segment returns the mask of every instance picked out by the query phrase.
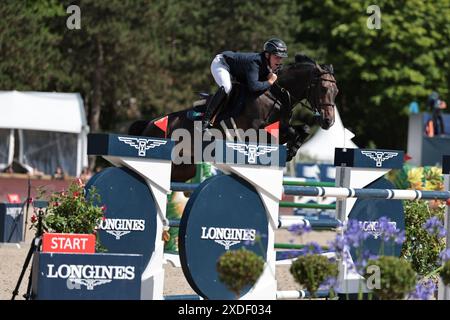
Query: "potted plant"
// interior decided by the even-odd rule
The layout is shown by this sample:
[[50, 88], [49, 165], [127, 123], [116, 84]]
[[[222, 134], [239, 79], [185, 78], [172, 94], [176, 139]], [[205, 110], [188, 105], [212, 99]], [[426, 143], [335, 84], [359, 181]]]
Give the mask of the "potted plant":
[[[89, 196], [87, 199], [84, 185], [80, 179], [71, 183], [67, 190], [53, 193], [50, 197], [47, 207], [39, 210], [31, 216], [31, 228], [35, 228], [38, 234], [50, 234], [54, 233], [63, 234], [72, 234], [96, 235], [98, 223], [104, 218], [105, 206], [101, 207], [95, 204], [100, 202], [100, 197], [94, 189], [89, 190]], [[98, 251], [104, 251], [96, 236], [94, 239], [95, 247]], [[45, 191], [40, 191], [38, 198], [45, 198]]]
[[290, 271], [297, 283], [305, 287], [310, 293], [311, 297], [315, 297], [320, 285], [329, 279], [338, 277], [338, 268], [336, 263], [330, 261], [326, 256], [318, 254], [307, 254], [296, 259], [292, 264], [290, 268]]
[[[373, 290], [377, 297], [382, 300], [393, 300], [405, 299], [410, 292], [414, 290], [416, 283], [416, 275], [410, 263], [404, 259], [392, 256], [381, 256], [377, 259], [369, 260], [368, 263], [369, 266], [378, 266], [380, 270], [380, 283], [379, 287], [375, 287]], [[371, 276], [370, 272], [365, 274], [366, 279]]]
[[443, 266], [443, 267], [441, 270], [440, 275], [444, 284], [447, 286], [449, 286], [450, 284], [450, 260], [448, 260]]
[[216, 266], [220, 281], [224, 283], [230, 291], [234, 293], [237, 299], [239, 298], [244, 287], [254, 285], [262, 273], [264, 268], [264, 260], [259, 256], [253, 252], [245, 249], [244, 247], [238, 250], [230, 250], [223, 254], [219, 259]]

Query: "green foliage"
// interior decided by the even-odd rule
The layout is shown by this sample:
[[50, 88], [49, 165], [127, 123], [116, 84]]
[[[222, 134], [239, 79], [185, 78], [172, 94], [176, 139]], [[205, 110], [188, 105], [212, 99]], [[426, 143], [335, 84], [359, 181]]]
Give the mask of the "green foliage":
[[[416, 282], [416, 275], [409, 262], [401, 258], [390, 256], [382, 256], [375, 260], [369, 260], [368, 265], [377, 265], [380, 269], [380, 288], [374, 288], [373, 290], [377, 297], [383, 300], [395, 300], [404, 299], [408, 293], [409, 293], [414, 289]], [[365, 277], [369, 277], [373, 274], [366, 274]]]
[[52, 21], [63, 18], [64, 10], [56, 0], [22, 1], [7, 0], [2, 2], [0, 9], [0, 60], [0, 90], [32, 90], [36, 91], [53, 89], [54, 90], [61, 90], [70, 77], [66, 70], [61, 68], [64, 64], [63, 56], [58, 48], [62, 39], [61, 33], [52, 32], [51, 27]]
[[264, 268], [264, 259], [253, 252], [247, 250], [244, 248], [237, 250], [230, 250], [223, 254], [219, 259], [216, 266], [220, 281], [224, 283], [230, 291], [232, 291], [238, 299], [240, 297], [240, 293], [245, 287], [254, 285], [262, 273]]
[[[31, 218], [31, 228], [38, 229], [41, 222], [43, 231], [54, 233], [68, 233], [91, 234], [95, 234], [99, 224], [104, 217], [104, 212], [107, 207], [95, 205], [101, 201], [100, 196], [93, 187], [89, 191], [89, 199], [86, 198], [83, 183], [72, 182], [67, 191], [57, 192], [53, 193], [50, 197], [48, 207], [43, 211], [39, 211], [38, 216], [34, 215]], [[100, 245], [97, 236], [97, 249], [102, 249]], [[38, 196], [41, 198], [45, 196], [45, 191]]]
[[424, 222], [433, 216], [436, 216], [443, 221], [445, 209], [443, 204], [436, 209], [431, 209], [426, 201], [404, 201], [405, 215], [405, 221], [406, 231], [405, 229], [406, 240], [403, 244], [401, 256], [411, 263], [413, 269], [420, 275], [425, 275], [431, 272], [440, 266], [439, 254], [445, 247], [445, 242], [443, 238], [438, 238], [429, 234], [423, 227]]
[[[404, 149], [407, 129], [406, 106], [413, 100], [417, 100], [424, 110], [427, 95], [433, 90], [438, 91], [448, 102], [450, 77], [449, 71], [450, 39], [450, 7], [447, 0], [427, 1], [416, 0], [402, 1], [383, 0], [378, 2], [345, 0], [337, 1], [326, 1], [318, 5], [314, 2], [298, 0], [299, 29], [295, 40], [309, 48], [320, 46], [321, 50], [317, 52], [324, 60], [334, 65], [340, 93], [337, 97], [337, 105], [344, 122], [356, 135], [355, 142], [362, 147], [367, 145], [372, 141], [378, 146]], [[366, 11], [370, 4], [377, 4], [381, 11], [381, 29], [368, 29], [366, 23], [369, 16]], [[386, 141], [384, 132], [389, 132], [390, 139]]]
[[443, 266], [443, 267], [440, 272], [440, 275], [444, 284], [447, 286], [450, 285], [450, 260], [447, 260]]
[[[225, 50], [260, 51], [264, 41], [276, 35], [288, 43], [290, 56], [285, 63], [292, 62], [295, 52], [303, 52], [316, 58], [320, 63], [333, 63], [340, 92], [337, 98], [337, 106], [346, 126], [356, 134], [355, 140], [361, 147], [372, 145], [388, 148], [404, 148], [406, 132], [406, 106], [413, 100], [419, 101], [423, 109], [428, 94], [433, 90], [438, 91], [443, 100], [449, 101], [450, 71], [450, 7], [447, 0], [427, 1], [413, 0], [400, 2], [382, 0], [375, 3], [381, 8], [381, 29], [368, 30], [366, 23], [369, 16], [366, 11], [371, 2], [346, 0], [317, 2], [304, 0], [268, 1], [211, 0], [187, 1], [178, 0], [132, 1], [113, 0], [106, 2], [90, 0], [76, 1], [37, 0], [33, 1], [5, 0], [0, 8], [0, 90], [80, 91], [86, 105], [91, 131], [125, 131], [132, 120], [150, 118], [190, 106], [196, 98], [196, 92], [214, 90], [216, 86], [210, 73], [210, 64], [215, 54]], [[81, 30], [68, 30], [66, 7], [75, 3], [81, 8]], [[311, 119], [309, 112], [296, 111], [300, 120]], [[389, 132], [391, 139], [385, 140], [383, 132]]]
[[[441, 201], [404, 201], [405, 220], [406, 230], [405, 229], [406, 240], [403, 244], [402, 251], [402, 256], [410, 262], [414, 270], [420, 275], [426, 275], [439, 267], [439, 253], [444, 249], [445, 245], [444, 239], [440, 239], [435, 236], [430, 235], [423, 227], [424, 223], [431, 217], [436, 216], [443, 222], [445, 210], [445, 204]], [[389, 178], [398, 189], [435, 190], [439, 191], [443, 189], [443, 180], [441, 168], [433, 167], [413, 167], [409, 165], [405, 165], [401, 170], [394, 170], [390, 173]]]
[[305, 287], [310, 293], [313, 298], [320, 285], [329, 278], [336, 278], [338, 273], [338, 268], [336, 262], [330, 262], [326, 256], [316, 254], [312, 255], [306, 255], [298, 258], [291, 264], [290, 271], [296, 282]]

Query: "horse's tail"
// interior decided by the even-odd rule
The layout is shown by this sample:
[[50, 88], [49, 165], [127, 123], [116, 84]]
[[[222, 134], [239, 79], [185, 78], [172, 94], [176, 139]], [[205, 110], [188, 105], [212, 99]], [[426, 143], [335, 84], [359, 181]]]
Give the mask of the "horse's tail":
[[131, 135], [135, 135], [137, 136], [142, 135], [142, 134], [144, 130], [147, 126], [151, 120], [138, 120], [134, 122], [133, 122], [129, 128], [128, 130], [128, 134]]

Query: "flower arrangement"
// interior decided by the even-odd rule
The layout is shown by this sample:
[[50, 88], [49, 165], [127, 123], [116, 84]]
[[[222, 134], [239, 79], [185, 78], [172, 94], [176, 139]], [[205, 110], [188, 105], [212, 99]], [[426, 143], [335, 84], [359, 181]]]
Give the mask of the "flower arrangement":
[[416, 168], [410, 168], [407, 173], [407, 177], [410, 184], [410, 188], [417, 190], [427, 190], [438, 191], [443, 190], [444, 186], [443, 183], [442, 172], [442, 168], [432, 167], [418, 167]]
[[[105, 205], [101, 207], [95, 204], [100, 203], [100, 197], [93, 187], [89, 192], [89, 197], [86, 196], [84, 185], [80, 179], [70, 183], [68, 190], [53, 193], [50, 197], [46, 210], [38, 210], [31, 218], [31, 228], [38, 230], [41, 224], [42, 232], [59, 233], [70, 233], [95, 234], [98, 225], [101, 219], [105, 219], [104, 214], [106, 209]], [[40, 190], [38, 198], [45, 198], [45, 191]]]

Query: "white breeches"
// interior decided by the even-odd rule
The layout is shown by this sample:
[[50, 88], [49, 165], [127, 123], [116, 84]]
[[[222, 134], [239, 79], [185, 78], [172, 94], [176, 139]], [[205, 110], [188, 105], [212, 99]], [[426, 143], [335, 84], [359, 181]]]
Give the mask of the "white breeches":
[[225, 60], [225, 59], [222, 54], [218, 54], [213, 60], [211, 64], [211, 72], [215, 80], [219, 87], [223, 86], [225, 90], [226, 93], [229, 94], [232, 88], [231, 77], [229, 70], [229, 67]]

